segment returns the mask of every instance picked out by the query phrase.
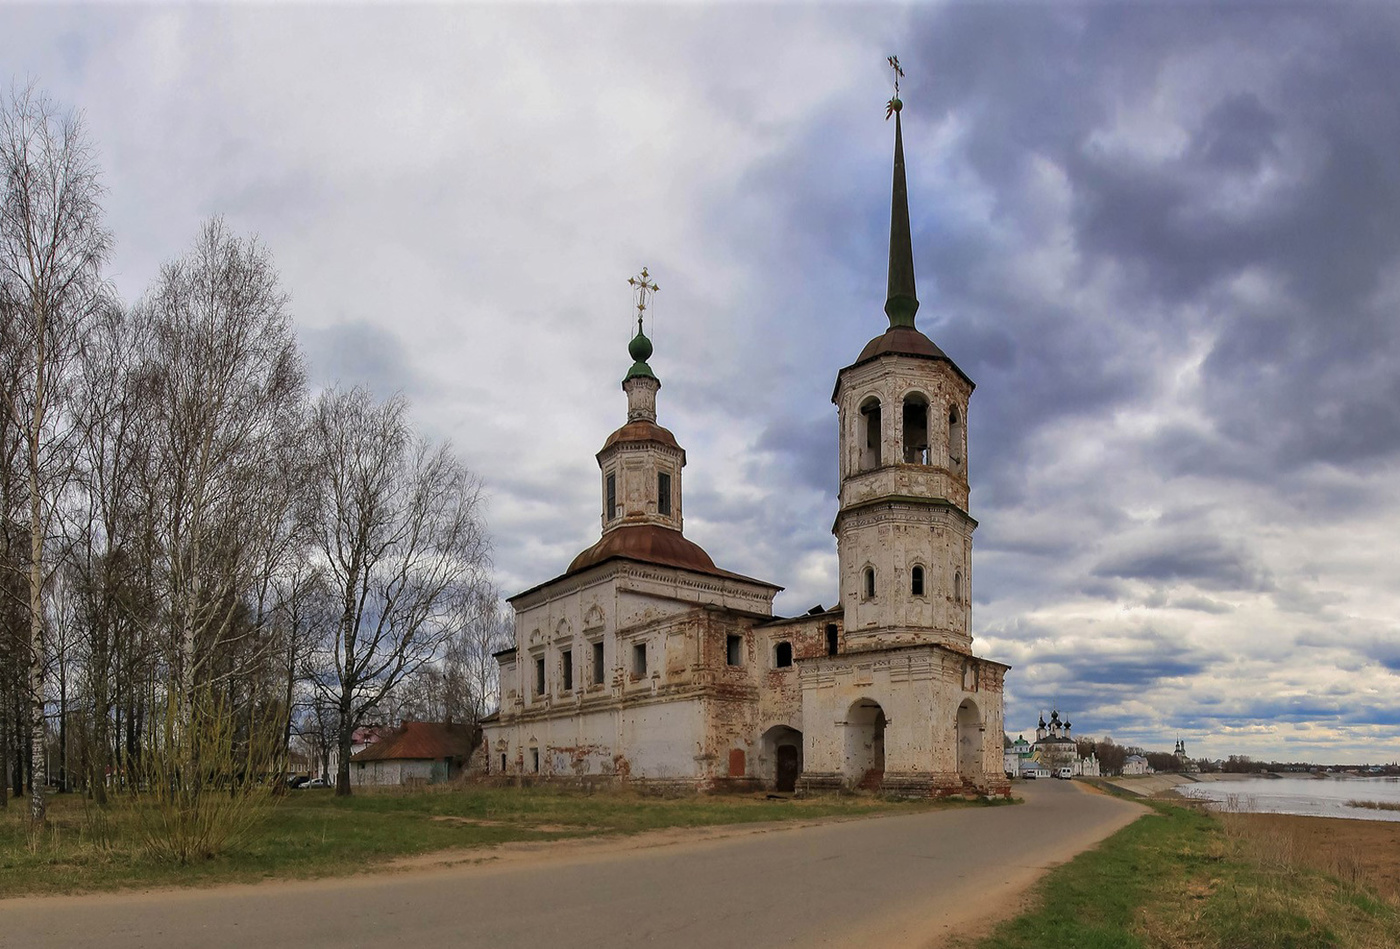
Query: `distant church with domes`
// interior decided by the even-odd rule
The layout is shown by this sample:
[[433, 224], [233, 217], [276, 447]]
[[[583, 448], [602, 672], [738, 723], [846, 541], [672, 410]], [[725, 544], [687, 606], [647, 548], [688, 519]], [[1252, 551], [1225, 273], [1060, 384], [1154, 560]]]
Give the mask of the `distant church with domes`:
[[628, 417], [598, 450], [601, 536], [559, 575], [509, 598], [515, 614], [515, 644], [498, 654], [502, 703], [483, 724], [489, 769], [509, 776], [629, 781], [710, 789], [869, 789], [907, 795], [1010, 794], [1002, 759], [1004, 664], [974, 655], [971, 627], [972, 536], [977, 524], [968, 511], [967, 417], [974, 383], [915, 324], [916, 298], [899, 101], [889, 103], [896, 122], [886, 327], [835, 377], [840, 495], [833, 528], [838, 548], [839, 606], [792, 618], [774, 617], [771, 605], [780, 585], [724, 570], [683, 534], [683, 447], [658, 420], [659, 379], [648, 363], [654, 351], [641, 320], [654, 285], [646, 271], [631, 281], [638, 294], [638, 332], [628, 348], [633, 362], [622, 381]]

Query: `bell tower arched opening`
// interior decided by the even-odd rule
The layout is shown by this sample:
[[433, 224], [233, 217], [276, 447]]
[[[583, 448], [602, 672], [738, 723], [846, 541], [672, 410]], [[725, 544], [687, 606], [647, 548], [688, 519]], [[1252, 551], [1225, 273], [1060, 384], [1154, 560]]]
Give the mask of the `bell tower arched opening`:
[[881, 407], [879, 400], [873, 397], [864, 402], [860, 408], [862, 428], [861, 471], [880, 467], [882, 463], [881, 450], [881, 432], [882, 428]]
[[926, 465], [930, 463], [929, 427], [929, 401], [918, 393], [912, 393], [904, 398], [902, 416], [902, 439], [903, 463], [908, 464]]
[[957, 407], [953, 405], [949, 411], [947, 432], [948, 438], [948, 450], [950, 467], [956, 471], [960, 472], [964, 470], [964, 429], [962, 419]]

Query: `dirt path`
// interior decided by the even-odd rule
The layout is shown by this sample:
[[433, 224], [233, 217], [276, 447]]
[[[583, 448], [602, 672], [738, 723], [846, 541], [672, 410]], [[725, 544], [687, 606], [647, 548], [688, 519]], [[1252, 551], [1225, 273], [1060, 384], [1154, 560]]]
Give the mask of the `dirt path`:
[[1085, 793], [1063, 781], [1028, 786], [1024, 806], [966, 809], [826, 823], [766, 825], [666, 832], [631, 838], [508, 845], [489, 852], [450, 854], [406, 865], [399, 872], [326, 880], [191, 890], [0, 900], [0, 947], [211, 947], [283, 946], [326, 947], [444, 944], [491, 947], [532, 947], [544, 944], [595, 947], [666, 945], [675, 949], [734, 946], [929, 946], [1013, 912], [1039, 874], [1135, 819], [1144, 809], [1112, 797]]

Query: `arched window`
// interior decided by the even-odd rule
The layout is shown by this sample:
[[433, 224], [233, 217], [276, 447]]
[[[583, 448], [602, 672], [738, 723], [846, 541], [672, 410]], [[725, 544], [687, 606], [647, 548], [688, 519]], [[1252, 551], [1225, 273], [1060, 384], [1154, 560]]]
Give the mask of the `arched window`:
[[867, 599], [875, 597], [875, 572], [873, 567], [866, 567], [864, 573], [864, 595]]
[[923, 566], [914, 566], [911, 573], [911, 593], [915, 596], [923, 596], [925, 591], [925, 575]]
[[963, 598], [962, 587], [962, 575], [960, 571], [955, 573], [953, 588], [953, 598], [955, 602], [962, 602]]
[[791, 667], [793, 663], [793, 652], [791, 643], [786, 641], [775, 644], [774, 665], [777, 668], [782, 668]]
[[951, 466], [956, 469], [961, 469], [963, 460], [963, 425], [957, 407], [955, 406], [950, 408], [948, 420], [948, 451]]
[[878, 467], [882, 464], [881, 455], [881, 407], [878, 399], [871, 397], [861, 407], [863, 440], [860, 466], [862, 470]]
[[928, 401], [921, 395], [916, 393], [906, 396], [903, 403], [902, 422], [902, 447], [904, 464], [929, 464], [928, 411]]

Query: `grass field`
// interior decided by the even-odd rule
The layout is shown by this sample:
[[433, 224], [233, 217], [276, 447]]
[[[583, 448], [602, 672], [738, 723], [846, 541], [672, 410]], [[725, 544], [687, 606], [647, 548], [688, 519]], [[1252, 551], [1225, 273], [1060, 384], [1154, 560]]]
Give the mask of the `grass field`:
[[1253, 815], [1215, 815], [1190, 807], [1152, 800], [1154, 812], [1046, 876], [1037, 890], [1035, 909], [998, 927], [991, 936], [973, 944], [979, 949], [1027, 949], [1051, 946], [1073, 949], [1391, 949], [1400, 945], [1400, 908], [1393, 896], [1385, 896], [1355, 867], [1317, 866], [1310, 854], [1263, 823], [1247, 819]]
[[0, 898], [24, 894], [73, 892], [126, 887], [203, 885], [280, 878], [303, 878], [360, 872], [401, 857], [451, 849], [486, 847], [498, 843], [637, 833], [654, 829], [870, 815], [956, 805], [832, 796], [798, 800], [768, 800], [760, 796], [654, 797], [620, 791], [568, 792], [543, 788], [472, 788], [466, 789], [365, 793], [338, 799], [328, 790], [292, 791], [277, 802], [248, 836], [218, 857], [179, 867], [147, 858], [121, 806], [100, 813], [74, 794], [51, 798], [49, 830], [37, 846], [30, 847], [26, 830], [27, 808], [18, 800], [0, 814]]

